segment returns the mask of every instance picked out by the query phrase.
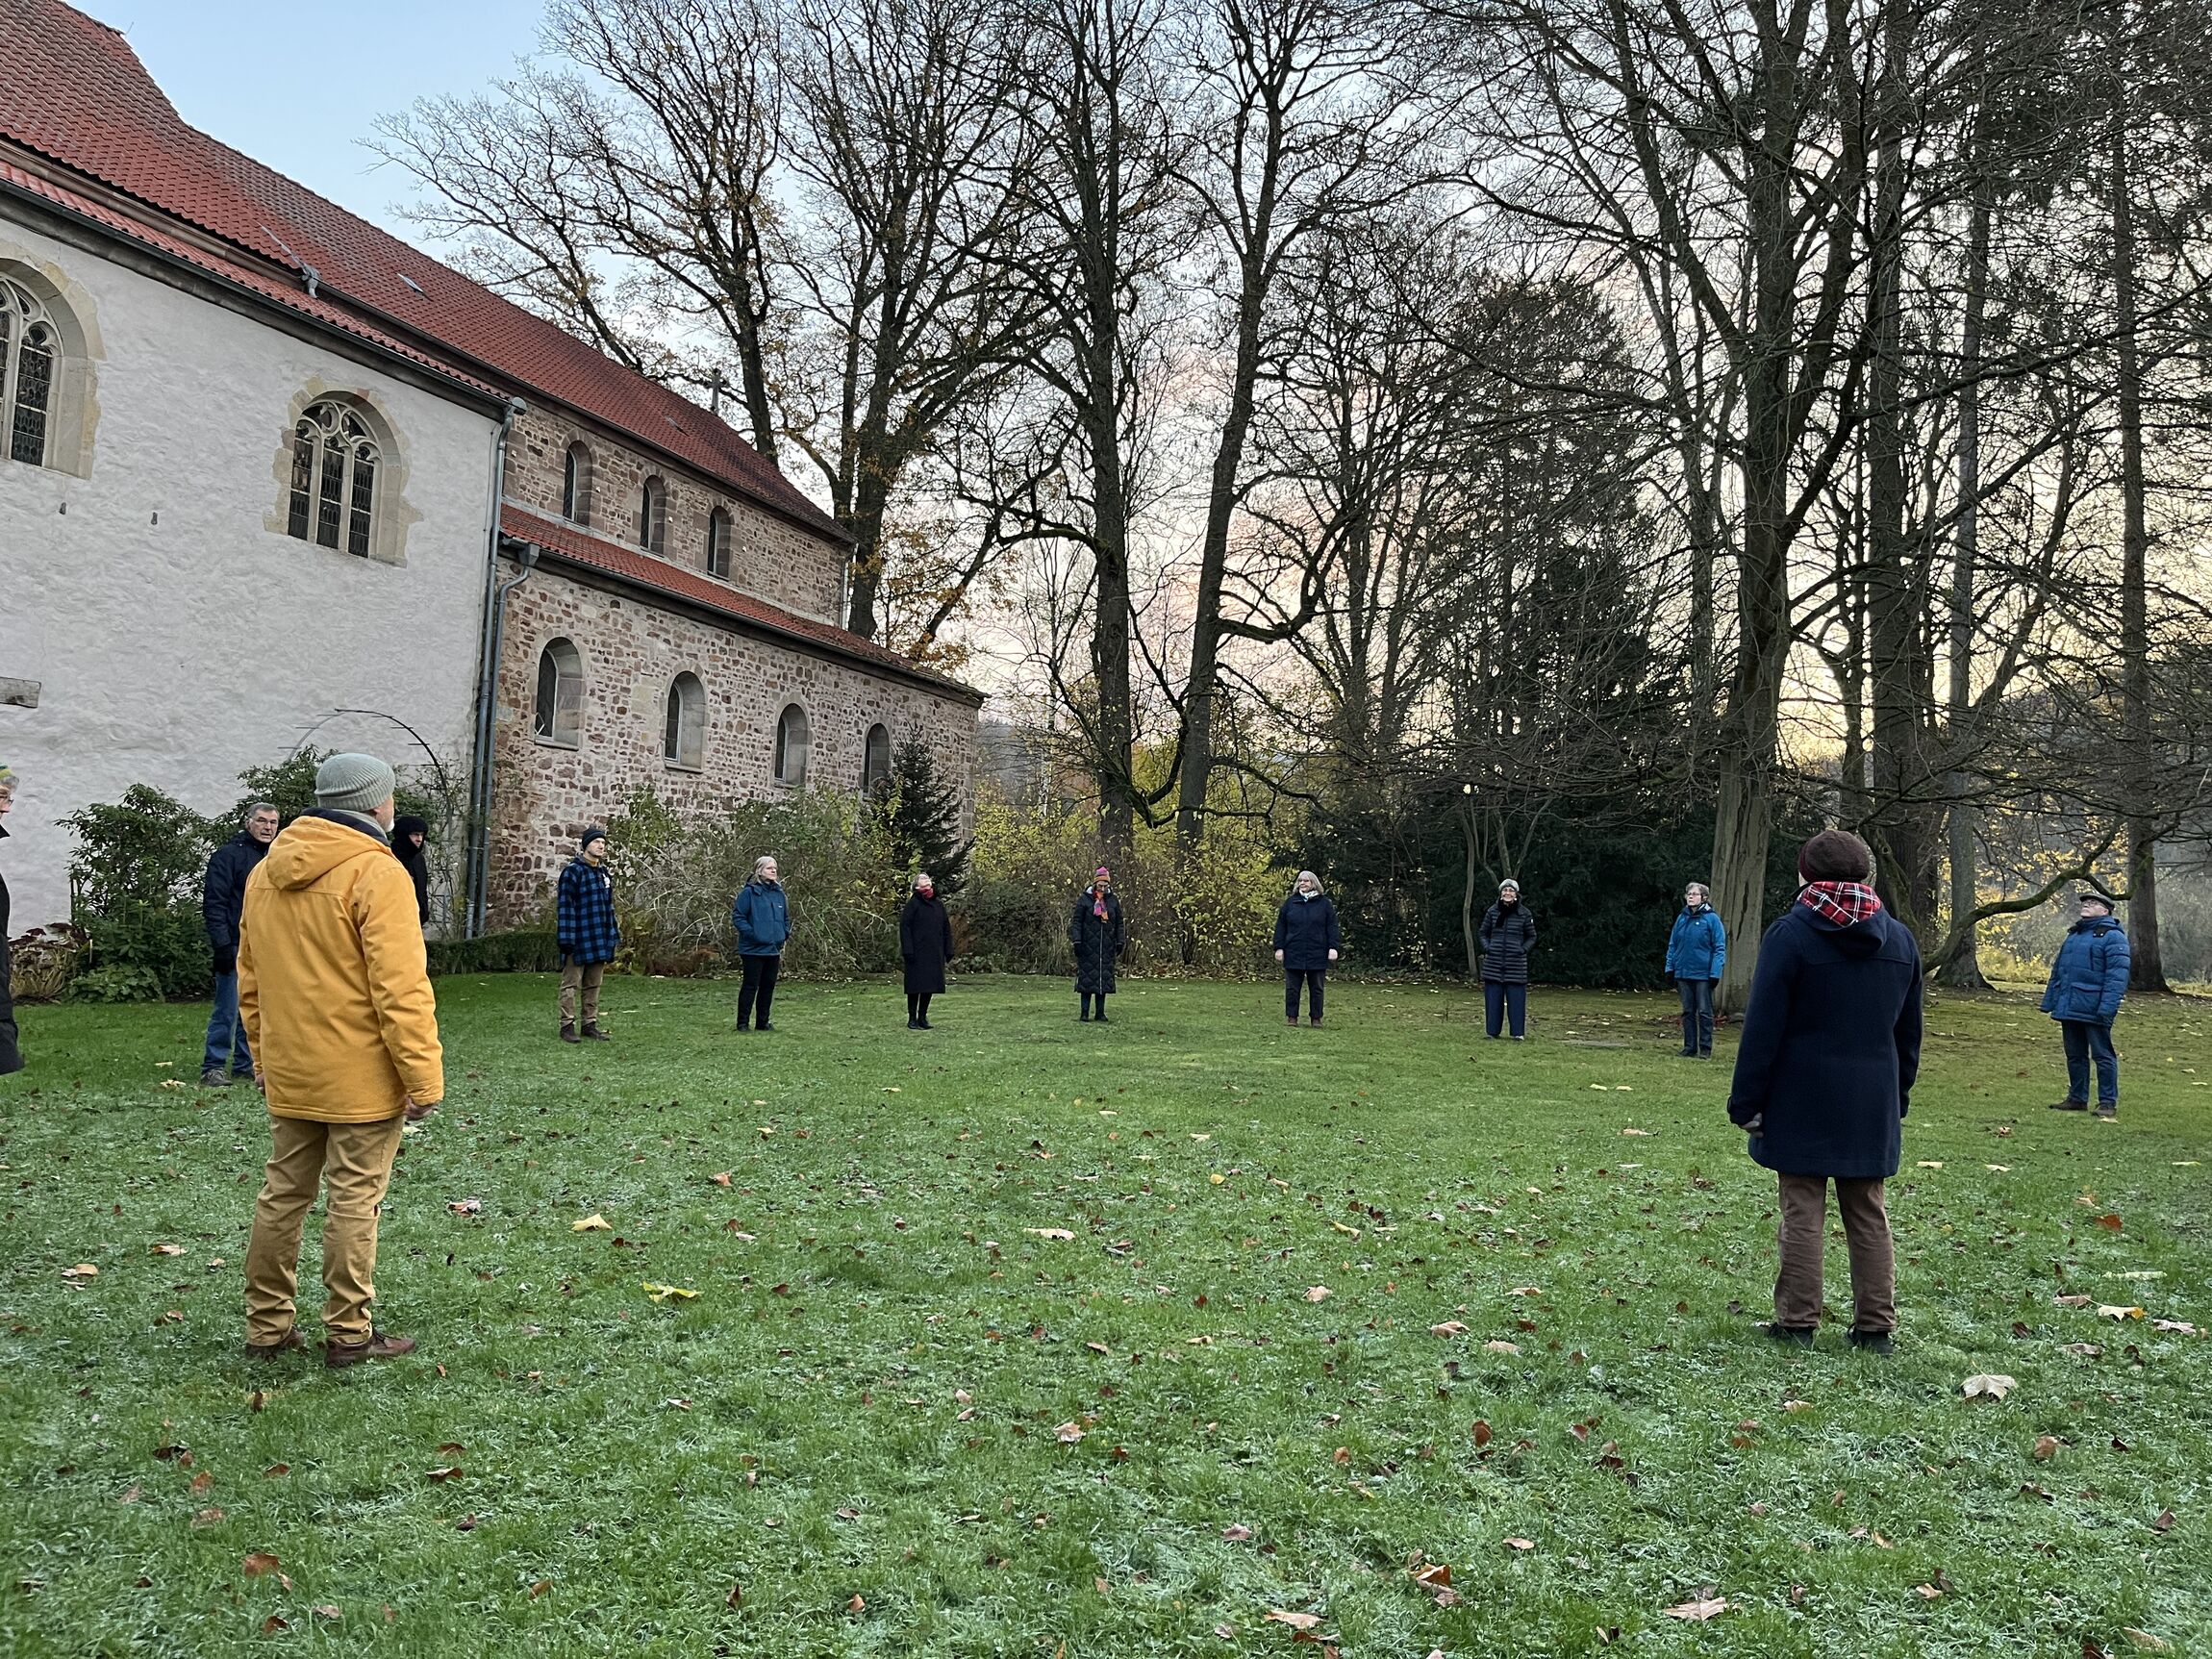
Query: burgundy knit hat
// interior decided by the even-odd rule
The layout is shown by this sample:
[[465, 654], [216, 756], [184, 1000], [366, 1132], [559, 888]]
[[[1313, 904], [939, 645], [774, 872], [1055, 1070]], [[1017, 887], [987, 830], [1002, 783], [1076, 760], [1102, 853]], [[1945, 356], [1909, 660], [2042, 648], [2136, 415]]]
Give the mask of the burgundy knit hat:
[[1800, 882], [1831, 881], [1865, 882], [1872, 880], [1875, 862], [1868, 843], [1855, 834], [1838, 829], [1826, 829], [1813, 836], [1802, 844], [1796, 863]]

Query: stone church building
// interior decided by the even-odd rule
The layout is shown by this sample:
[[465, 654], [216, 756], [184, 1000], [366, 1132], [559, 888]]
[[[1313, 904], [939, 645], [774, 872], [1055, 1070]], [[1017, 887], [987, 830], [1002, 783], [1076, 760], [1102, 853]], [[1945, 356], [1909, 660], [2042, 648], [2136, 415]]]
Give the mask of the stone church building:
[[236, 799], [239, 768], [280, 761], [301, 744], [372, 749], [436, 785], [456, 810], [444, 860], [460, 903], [451, 926], [498, 926], [532, 915], [579, 830], [647, 787], [681, 811], [807, 788], [857, 790], [884, 776], [896, 746], [919, 739], [950, 778], [971, 778], [980, 694], [840, 627], [847, 544], [838, 526], [716, 416], [182, 121], [120, 34], [55, 0], [0, 0], [0, 758], [22, 775], [5, 855], [19, 927], [66, 915], [68, 837], [54, 820], [144, 782], [210, 813]]

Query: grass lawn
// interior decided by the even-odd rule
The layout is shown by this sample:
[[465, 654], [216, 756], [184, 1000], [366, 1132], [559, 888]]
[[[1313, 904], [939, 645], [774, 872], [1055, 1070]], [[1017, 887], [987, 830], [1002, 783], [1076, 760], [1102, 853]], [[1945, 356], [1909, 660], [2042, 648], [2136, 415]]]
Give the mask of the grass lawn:
[[[788, 987], [772, 1036], [729, 1035], [730, 985], [610, 980], [611, 1046], [558, 1044], [545, 978], [441, 981], [451, 1095], [405, 1147], [383, 1230], [379, 1314], [423, 1345], [414, 1358], [327, 1374], [314, 1355], [253, 1368], [241, 1357], [240, 1266], [266, 1132], [256, 1095], [163, 1087], [195, 1076], [201, 1017], [191, 1008], [27, 1009], [28, 1073], [0, 1083], [0, 1650], [12, 1655], [266, 1653], [1227, 1656], [1486, 1654], [2014, 1655], [2212, 1651], [2212, 1344], [2153, 1321], [2212, 1324], [2212, 1004], [2129, 1006], [2120, 1121], [2043, 1111], [2064, 1087], [2055, 1029], [2023, 997], [1939, 1001], [1892, 1203], [1903, 1325], [1894, 1360], [1848, 1351], [1836, 1325], [1807, 1353], [1767, 1344], [1775, 1195], [1721, 1113], [1727, 1068], [1675, 1060], [1662, 997], [1537, 992], [1530, 1042], [1486, 1044], [1464, 991], [1337, 985], [1328, 1029], [1287, 1031], [1270, 987], [1129, 983], [1109, 1027], [1081, 1026], [1061, 984], [971, 978], [939, 1002], [934, 1033], [907, 1033], [896, 987]], [[2016, 1377], [2002, 1401], [1962, 1397], [1964, 1377]], [[1662, 1611], [1706, 1597], [1728, 1605], [1705, 1623]], [[1848, 1313], [1836, 1241], [1828, 1302]], [[1450, 1594], [1408, 1571], [1444, 1563]]]

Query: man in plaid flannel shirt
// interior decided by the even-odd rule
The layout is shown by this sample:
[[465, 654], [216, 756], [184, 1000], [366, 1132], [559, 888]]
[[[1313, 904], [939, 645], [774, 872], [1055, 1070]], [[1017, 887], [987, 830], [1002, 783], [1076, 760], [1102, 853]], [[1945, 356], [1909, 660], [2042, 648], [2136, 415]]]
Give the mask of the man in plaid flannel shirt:
[[[608, 848], [605, 829], [592, 825], [581, 835], [579, 854], [563, 869], [557, 889], [557, 940], [562, 963], [559, 1000], [561, 1041], [609, 1040], [598, 1024], [598, 1000], [605, 968], [617, 953], [619, 938], [612, 893], [612, 879], [605, 867]], [[579, 993], [582, 1018], [581, 1035], [577, 1023]]]

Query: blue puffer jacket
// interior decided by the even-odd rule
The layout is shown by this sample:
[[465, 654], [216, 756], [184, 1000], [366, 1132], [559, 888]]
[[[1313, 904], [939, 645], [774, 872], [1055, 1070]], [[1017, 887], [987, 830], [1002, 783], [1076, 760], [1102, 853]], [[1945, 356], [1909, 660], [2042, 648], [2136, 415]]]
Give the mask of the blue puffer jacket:
[[1726, 937], [1723, 923], [1710, 904], [1692, 909], [1687, 907], [1675, 917], [1667, 949], [1665, 972], [1681, 980], [1719, 980], [1723, 974], [1726, 956]]
[[2041, 1007], [2056, 1020], [2108, 1025], [2115, 1019], [2129, 979], [2132, 953], [2125, 932], [2116, 917], [2104, 916], [2079, 920], [2070, 930], [2059, 950]]
[[1273, 937], [1273, 948], [1283, 952], [1283, 968], [1295, 971], [1327, 970], [1330, 950], [1341, 950], [1341, 934], [1336, 908], [1324, 892], [1307, 896], [1294, 892], [1280, 908]]
[[755, 879], [742, 888], [732, 905], [731, 920], [739, 941], [740, 955], [746, 956], [779, 955], [790, 934], [788, 905], [785, 892], [780, 885]]

